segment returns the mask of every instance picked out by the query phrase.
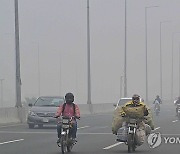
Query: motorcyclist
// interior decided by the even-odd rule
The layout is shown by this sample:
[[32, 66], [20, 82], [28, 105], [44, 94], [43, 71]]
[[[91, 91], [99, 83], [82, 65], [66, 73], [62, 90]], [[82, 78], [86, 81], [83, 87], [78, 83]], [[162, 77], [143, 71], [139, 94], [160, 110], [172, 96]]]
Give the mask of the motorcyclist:
[[[143, 121], [150, 126], [153, 131], [154, 129], [154, 123], [153, 123], [150, 109], [144, 102], [140, 102], [140, 96], [136, 94], [135, 93], [132, 97], [132, 101], [127, 102], [122, 108], [121, 111], [121, 115], [122, 117], [126, 117], [127, 113], [128, 109], [129, 110], [128, 108], [134, 108], [136, 110], [137, 108], [135, 107], [142, 107], [143, 111], [142, 111], [143, 113], [142, 114], [138, 113], [139, 114], [135, 116], [134, 114], [135, 118], [144, 118], [147, 120]], [[129, 113], [127, 114], [131, 115], [131, 113]]]
[[[65, 103], [60, 106], [59, 107], [55, 115], [55, 118], [62, 116], [71, 117], [76, 117], [73, 120], [71, 131], [73, 140], [76, 141], [77, 124], [77, 123], [76, 119], [80, 119], [80, 112], [79, 108], [76, 104], [72, 103], [74, 102], [74, 95], [71, 93], [67, 93], [65, 96]], [[58, 122], [57, 127], [58, 138], [57, 143], [61, 142], [60, 141], [61, 135], [61, 122]]]
[[180, 95], [178, 98], [174, 103], [176, 106], [176, 114], [177, 116], [178, 109], [178, 105], [180, 105]]
[[160, 104], [162, 104], [162, 101], [160, 97], [158, 96], [160, 95], [157, 95], [153, 103], [154, 105], [154, 111], [156, 108], [157, 107], [160, 112]]

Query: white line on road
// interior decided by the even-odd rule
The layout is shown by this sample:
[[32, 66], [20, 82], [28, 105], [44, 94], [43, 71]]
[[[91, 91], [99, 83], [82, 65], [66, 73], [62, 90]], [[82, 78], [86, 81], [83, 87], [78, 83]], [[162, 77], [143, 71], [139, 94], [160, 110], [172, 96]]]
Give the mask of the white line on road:
[[90, 126], [85, 126], [83, 127], [76, 128], [79, 129], [88, 128]]
[[116, 143], [107, 147], [106, 147], [102, 149], [107, 150], [119, 145], [125, 142], [119, 142], [117, 143]]
[[173, 122], [173, 123], [178, 121], [179, 120], [175, 120], [171, 122]]
[[0, 143], [0, 145], [8, 144], [9, 143], [19, 142], [25, 140], [23, 139], [18, 139], [20, 140], [15, 140], [4, 142]]

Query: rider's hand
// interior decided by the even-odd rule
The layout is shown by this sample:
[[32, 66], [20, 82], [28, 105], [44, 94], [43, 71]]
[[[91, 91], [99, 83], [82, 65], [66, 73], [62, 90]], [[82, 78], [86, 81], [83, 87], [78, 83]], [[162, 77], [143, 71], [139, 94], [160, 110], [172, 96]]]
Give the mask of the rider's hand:
[[126, 115], [125, 111], [124, 113], [123, 111], [121, 114], [122, 117], [125, 117]]
[[55, 115], [54, 118], [58, 118], [60, 116]]
[[79, 120], [80, 120], [80, 117], [76, 116], [74, 117]]

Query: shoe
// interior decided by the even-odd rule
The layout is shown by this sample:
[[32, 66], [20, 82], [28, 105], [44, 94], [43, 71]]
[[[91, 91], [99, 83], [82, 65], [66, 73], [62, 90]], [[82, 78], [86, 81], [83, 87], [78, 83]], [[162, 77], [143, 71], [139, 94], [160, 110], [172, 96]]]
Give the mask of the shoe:
[[57, 143], [58, 145], [60, 142], [60, 138], [58, 138]]
[[77, 142], [76, 138], [72, 138], [72, 142], [75, 143]]

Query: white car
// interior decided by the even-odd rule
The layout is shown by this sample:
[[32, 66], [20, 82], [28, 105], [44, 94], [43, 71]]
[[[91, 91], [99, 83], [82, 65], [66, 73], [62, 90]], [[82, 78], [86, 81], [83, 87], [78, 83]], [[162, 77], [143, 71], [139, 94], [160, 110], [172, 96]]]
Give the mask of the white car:
[[115, 106], [115, 110], [118, 106], [121, 106], [128, 102], [132, 100], [132, 98], [120, 98], [117, 103], [118, 104], [113, 105]]
[[[124, 98], [120, 98], [117, 103], [118, 104], [113, 105], [115, 106], [115, 110], [118, 106], [122, 106], [126, 103], [132, 100], [132, 98], [130, 97], [126, 97]], [[141, 97], [140, 99], [140, 102], [144, 101]]]

